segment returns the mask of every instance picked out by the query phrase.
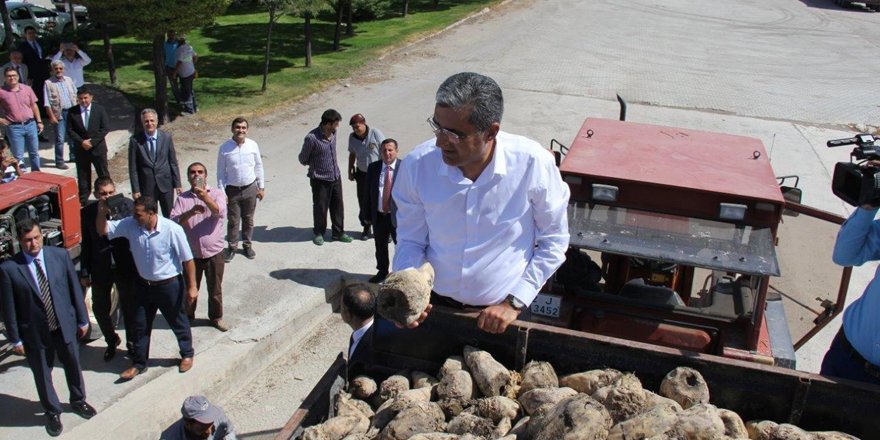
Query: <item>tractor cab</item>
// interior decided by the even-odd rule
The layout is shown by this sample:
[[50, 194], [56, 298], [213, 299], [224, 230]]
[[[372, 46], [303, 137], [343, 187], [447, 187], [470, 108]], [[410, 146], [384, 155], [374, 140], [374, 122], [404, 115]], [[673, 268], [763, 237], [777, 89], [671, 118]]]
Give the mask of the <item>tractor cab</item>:
[[[785, 198], [761, 140], [748, 137], [588, 117], [561, 161], [560, 171], [571, 192], [568, 216], [571, 239], [566, 261], [531, 306], [524, 319], [680, 349], [794, 367], [794, 346], [785, 311], [800, 299], [785, 297], [786, 291], [771, 288], [771, 280], [784, 275], [776, 249], [784, 213], [795, 210], [815, 212]], [[844, 294], [849, 274], [830, 262], [830, 244], [821, 263], [833, 272], [832, 284], [842, 281]], [[832, 245], [837, 219], [826, 220]], [[822, 295], [831, 298], [840, 292], [840, 285]], [[797, 287], [798, 295], [816, 296]], [[822, 307], [807, 307], [812, 313]]]

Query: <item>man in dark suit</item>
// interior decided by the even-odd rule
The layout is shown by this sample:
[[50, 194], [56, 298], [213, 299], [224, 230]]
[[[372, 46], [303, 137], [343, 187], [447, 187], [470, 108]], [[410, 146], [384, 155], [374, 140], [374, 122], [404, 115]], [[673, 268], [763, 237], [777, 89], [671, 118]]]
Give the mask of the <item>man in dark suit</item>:
[[32, 87], [38, 98], [38, 103], [43, 104], [43, 84], [50, 76], [48, 54], [37, 40], [37, 34], [36, 29], [32, 26], [25, 27], [25, 39], [19, 43], [18, 48], [22, 55], [24, 63], [27, 67], [27, 71], [28, 77], [22, 77], [21, 82], [26, 83]]
[[135, 200], [142, 195], [151, 197], [158, 201], [164, 216], [169, 217], [173, 205], [175, 192], [180, 195], [182, 187], [176, 153], [171, 135], [158, 129], [158, 116], [155, 110], [147, 108], [141, 112], [141, 120], [144, 131], [131, 137], [129, 145], [129, 171], [132, 193]]
[[[92, 288], [93, 311], [107, 345], [103, 358], [107, 362], [115, 356], [117, 347], [121, 344], [121, 339], [116, 332], [116, 327], [111, 317], [114, 303], [119, 304], [125, 324], [127, 346], [130, 349], [135, 339], [134, 330], [134, 281], [137, 274], [127, 238], [120, 238], [110, 241], [103, 235], [98, 233], [96, 228], [97, 202], [86, 206], [81, 210], [82, 238], [82, 251], [80, 265], [80, 282], [83, 286]], [[97, 200], [105, 200], [116, 194], [115, 184], [109, 176], [97, 177], [94, 186], [94, 195]], [[118, 220], [133, 215], [133, 200], [121, 197], [119, 204], [115, 204], [109, 220]], [[115, 284], [118, 297], [114, 302], [113, 288]]]
[[389, 257], [388, 244], [392, 239], [396, 245], [396, 206], [391, 195], [391, 191], [402, 161], [398, 159], [398, 147], [396, 139], [387, 138], [381, 143], [380, 152], [381, 160], [370, 164], [367, 171], [367, 184], [374, 232], [375, 252], [378, 273], [368, 281], [375, 283], [383, 281], [389, 273]]
[[17, 224], [16, 230], [21, 249], [13, 258], [0, 265], [0, 304], [7, 334], [15, 352], [26, 357], [29, 366], [33, 373], [39, 397], [48, 417], [46, 429], [51, 436], [59, 436], [63, 429], [60, 419], [62, 408], [52, 382], [51, 374], [56, 354], [63, 365], [70, 394], [70, 403], [74, 412], [87, 419], [97, 414], [95, 409], [85, 401], [85, 389], [79, 361], [79, 344], [77, 340], [87, 334], [89, 327], [88, 317], [76, 272], [66, 249], [55, 247], [43, 247], [43, 237], [40, 225], [31, 219], [25, 219]]
[[356, 283], [345, 287], [342, 292], [340, 312], [342, 318], [353, 330], [350, 340], [348, 352], [348, 378], [350, 379], [369, 370], [370, 356], [372, 344], [372, 333], [371, 329], [376, 308], [375, 301], [375, 296], [366, 284]]
[[105, 137], [109, 130], [108, 117], [103, 107], [92, 102], [93, 95], [87, 87], [83, 86], [78, 89], [77, 94], [78, 105], [70, 109], [67, 116], [67, 128], [70, 140], [73, 144], [72, 150], [75, 157], [79, 192], [81, 205], [85, 205], [91, 192], [92, 174], [90, 169], [94, 166], [98, 177], [109, 176], [109, 171], [107, 159], [107, 149]]

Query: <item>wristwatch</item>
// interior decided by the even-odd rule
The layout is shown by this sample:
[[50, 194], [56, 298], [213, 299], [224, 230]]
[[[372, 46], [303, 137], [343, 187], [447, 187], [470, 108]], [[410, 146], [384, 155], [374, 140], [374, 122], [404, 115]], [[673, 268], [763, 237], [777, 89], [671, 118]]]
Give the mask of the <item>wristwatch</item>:
[[523, 303], [523, 302], [513, 295], [511, 294], [510, 294], [506, 297], [505, 302], [512, 306], [515, 309], [519, 311], [527, 305]]

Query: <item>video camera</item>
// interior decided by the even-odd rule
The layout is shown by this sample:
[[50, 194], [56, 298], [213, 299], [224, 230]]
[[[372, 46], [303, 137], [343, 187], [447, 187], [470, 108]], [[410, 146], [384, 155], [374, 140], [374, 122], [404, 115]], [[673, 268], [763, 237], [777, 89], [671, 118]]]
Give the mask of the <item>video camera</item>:
[[[851, 138], [832, 140], [827, 141], [826, 145], [830, 148], [848, 145], [856, 145], [850, 154], [851, 162], [838, 162], [835, 166], [832, 182], [833, 193], [839, 198], [849, 204], [857, 207], [867, 204], [880, 207], [880, 169], [863, 163], [870, 160], [880, 160], [880, 146], [874, 144], [879, 140], [874, 135], [861, 133]], [[858, 162], [852, 162], [853, 157]]]

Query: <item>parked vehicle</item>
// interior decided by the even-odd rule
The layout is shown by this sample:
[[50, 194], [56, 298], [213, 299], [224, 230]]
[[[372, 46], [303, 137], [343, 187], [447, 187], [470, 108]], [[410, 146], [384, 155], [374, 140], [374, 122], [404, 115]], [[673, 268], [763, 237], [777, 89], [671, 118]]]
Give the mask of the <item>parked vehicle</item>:
[[[89, 20], [88, 9], [84, 6], [74, 3], [73, 4], [73, 9], [78, 23], [86, 22]], [[52, 0], [52, 2], [58, 12], [68, 12], [68, 2], [65, 0]]]
[[[13, 44], [22, 38], [22, 32], [17, 26], [15, 22], [12, 22], [12, 36]], [[5, 26], [2, 20], [0, 20], [0, 45], [5, 45]]]
[[18, 29], [23, 33], [26, 28], [30, 26], [35, 28], [39, 34], [48, 35], [60, 35], [64, 33], [72, 32], [71, 15], [65, 12], [57, 12], [35, 4], [20, 2], [6, 2], [10, 17]]

